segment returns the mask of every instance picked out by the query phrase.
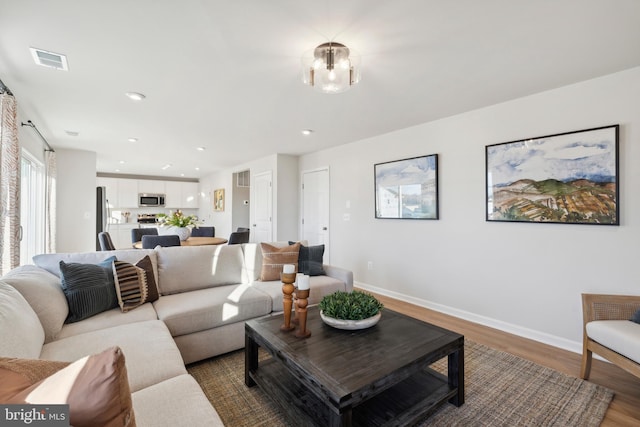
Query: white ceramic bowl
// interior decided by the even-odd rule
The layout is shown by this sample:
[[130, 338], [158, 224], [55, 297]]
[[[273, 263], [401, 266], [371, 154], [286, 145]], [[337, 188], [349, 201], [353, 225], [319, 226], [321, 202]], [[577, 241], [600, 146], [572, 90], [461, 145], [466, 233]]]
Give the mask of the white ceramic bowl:
[[355, 330], [368, 328], [374, 325], [378, 322], [381, 317], [381, 310], [375, 315], [371, 317], [365, 319], [359, 320], [350, 320], [338, 319], [327, 316], [324, 315], [322, 311], [320, 311], [321, 319], [328, 325], [338, 329], [349, 330]]

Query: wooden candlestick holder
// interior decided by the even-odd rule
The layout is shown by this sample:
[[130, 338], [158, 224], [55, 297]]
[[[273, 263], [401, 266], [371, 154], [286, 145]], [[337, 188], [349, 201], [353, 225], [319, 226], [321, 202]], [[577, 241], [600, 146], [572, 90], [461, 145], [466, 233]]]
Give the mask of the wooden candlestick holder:
[[293, 282], [295, 282], [296, 274], [294, 273], [281, 273], [282, 288], [283, 296], [283, 304], [284, 324], [279, 328], [283, 331], [290, 331], [296, 328], [291, 323], [291, 317], [293, 304], [292, 295], [294, 288]]
[[307, 309], [309, 293], [310, 293], [309, 289], [303, 290], [297, 289], [296, 292], [297, 299], [296, 300], [296, 308], [295, 308], [298, 321], [298, 328], [295, 333], [295, 336], [299, 338], [306, 338], [312, 335], [310, 331], [306, 330], [307, 316]]

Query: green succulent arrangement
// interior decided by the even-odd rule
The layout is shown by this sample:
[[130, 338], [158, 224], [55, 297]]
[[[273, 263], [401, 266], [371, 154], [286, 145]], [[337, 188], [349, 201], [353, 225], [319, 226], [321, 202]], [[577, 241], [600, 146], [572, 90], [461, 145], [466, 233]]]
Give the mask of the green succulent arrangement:
[[371, 295], [360, 291], [344, 292], [340, 290], [332, 294], [324, 296], [320, 302], [319, 306], [325, 316], [331, 317], [336, 319], [351, 320], [362, 320], [374, 316], [383, 308], [383, 304]]

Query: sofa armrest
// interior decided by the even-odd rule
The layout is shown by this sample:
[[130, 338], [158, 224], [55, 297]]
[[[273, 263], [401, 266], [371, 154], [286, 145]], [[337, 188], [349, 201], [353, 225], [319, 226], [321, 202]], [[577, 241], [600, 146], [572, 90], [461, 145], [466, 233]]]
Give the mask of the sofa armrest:
[[353, 275], [352, 271], [342, 268], [334, 266], [324, 264], [323, 268], [327, 276], [338, 279], [342, 281], [346, 284], [346, 291], [350, 293], [353, 289]]
[[590, 294], [582, 294], [583, 310], [583, 320], [585, 325], [589, 322], [597, 320], [629, 320], [632, 316], [640, 307], [640, 296], [618, 295]]

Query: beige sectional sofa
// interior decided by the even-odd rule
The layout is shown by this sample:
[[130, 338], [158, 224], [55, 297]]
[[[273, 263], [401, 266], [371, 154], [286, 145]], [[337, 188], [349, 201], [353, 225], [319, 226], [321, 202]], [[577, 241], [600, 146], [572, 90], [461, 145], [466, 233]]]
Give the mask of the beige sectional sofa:
[[[34, 265], [18, 267], [0, 279], [0, 357], [53, 360], [71, 362], [113, 346], [120, 347], [125, 358], [136, 423], [140, 426], [213, 426], [223, 424], [196, 381], [186, 372], [186, 364], [242, 348], [244, 344], [244, 321], [282, 311], [281, 282], [263, 282], [259, 280], [262, 263], [260, 244], [251, 243], [242, 245], [158, 248], [151, 250], [120, 250], [105, 252], [47, 254], [34, 257]], [[64, 323], [70, 310], [61, 286], [60, 261], [67, 263], [96, 264], [113, 255], [119, 260], [134, 264], [147, 255], [151, 258], [160, 298], [152, 303], [146, 303], [128, 312], [114, 308], [75, 323]], [[325, 264], [326, 275], [311, 277], [311, 304], [319, 302], [322, 297], [337, 290], [351, 291], [353, 285], [352, 272]], [[273, 245], [286, 246], [285, 241]]]

